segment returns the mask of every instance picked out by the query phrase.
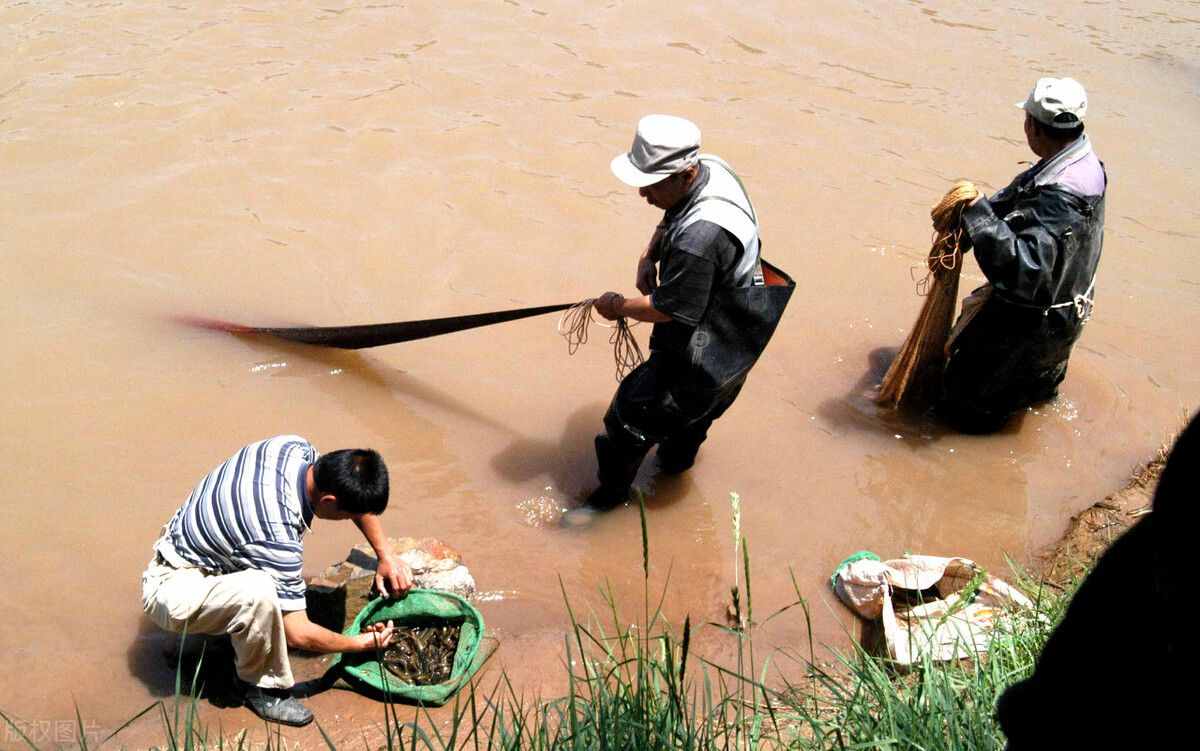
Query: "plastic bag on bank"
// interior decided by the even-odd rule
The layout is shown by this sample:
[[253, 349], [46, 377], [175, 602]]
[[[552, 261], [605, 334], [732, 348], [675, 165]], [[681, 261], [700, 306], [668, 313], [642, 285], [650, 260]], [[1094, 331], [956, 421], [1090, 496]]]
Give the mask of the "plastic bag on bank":
[[830, 580], [838, 598], [863, 619], [881, 622], [886, 650], [890, 658], [903, 666], [919, 662], [926, 656], [936, 661], [973, 657], [987, 651], [999, 626], [1023, 611], [1033, 613], [1033, 603], [1012, 585], [989, 574], [971, 560], [960, 557], [941, 557], [910, 554], [898, 559], [882, 561], [872, 553], [860, 551], [840, 563]]

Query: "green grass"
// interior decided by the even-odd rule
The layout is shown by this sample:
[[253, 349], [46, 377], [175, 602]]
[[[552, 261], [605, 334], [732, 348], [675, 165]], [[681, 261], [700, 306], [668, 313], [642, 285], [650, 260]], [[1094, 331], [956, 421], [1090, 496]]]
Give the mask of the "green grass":
[[[903, 671], [858, 647], [824, 663], [815, 659], [808, 602], [793, 581], [795, 597], [757, 624], [754, 616], [749, 548], [740, 536], [740, 506], [735, 502], [734, 626], [706, 623], [701, 628], [718, 629], [737, 646], [734, 664], [720, 666], [690, 652], [695, 625], [687, 618], [682, 625], [668, 623], [649, 589], [650, 535], [641, 503], [644, 600], [635, 626], [621, 613], [610, 590], [602, 590], [604, 610], [581, 619], [563, 588], [570, 629], [564, 639], [566, 694], [547, 701], [527, 698], [502, 674], [487, 689], [475, 683], [458, 694], [449, 712], [449, 721], [436, 722], [424, 709], [406, 723], [395, 704], [382, 704], [381, 742], [369, 746], [365, 738], [353, 747], [441, 751], [445, 749], [527, 749], [537, 751], [788, 749], [1003, 749], [1004, 739], [992, 716], [996, 700], [1006, 687], [1027, 676], [1070, 595], [1046, 594], [1032, 582], [1024, 581], [1026, 591], [1037, 590], [1035, 613], [1010, 626], [978, 660], [943, 663], [924, 662]], [[162, 723], [162, 750], [286, 749], [280, 730], [267, 728], [265, 739], [252, 739], [244, 731], [231, 739], [212, 734], [197, 720], [196, 675], [186, 684], [179, 675], [174, 699], [149, 705], [101, 742], [90, 746], [77, 712], [81, 748], [117, 747], [124, 728], [150, 715]], [[774, 617], [800, 617], [809, 627], [805, 651], [779, 650], [761, 661], [754, 651], [754, 630]], [[28, 749], [38, 749], [12, 718], [0, 711], [0, 726], [7, 725]], [[330, 750], [336, 745], [318, 723], [318, 732]]]

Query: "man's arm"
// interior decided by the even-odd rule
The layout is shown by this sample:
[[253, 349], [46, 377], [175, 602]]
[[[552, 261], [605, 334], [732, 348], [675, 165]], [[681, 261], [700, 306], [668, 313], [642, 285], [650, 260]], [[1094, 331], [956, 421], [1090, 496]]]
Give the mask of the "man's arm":
[[[707, 308], [717, 274], [716, 257], [728, 266], [736, 261], [740, 245], [735, 237], [718, 225], [701, 219], [688, 227], [675, 239], [673, 252], [659, 262], [657, 285], [651, 290], [639, 289], [644, 295], [628, 299], [615, 292], [607, 292], [595, 301], [595, 308], [600, 315], [610, 320], [625, 317], [652, 323], [675, 321], [695, 326]], [[647, 261], [651, 258], [650, 251], [660, 245], [653, 239], [642, 260]]]
[[376, 589], [386, 596], [398, 596], [408, 591], [413, 585], [412, 571], [404, 561], [393, 555], [389, 547], [378, 514], [363, 514], [352, 518], [354, 522], [373, 549], [378, 560], [374, 584]]
[[346, 652], [360, 652], [385, 647], [391, 644], [395, 636], [395, 630], [392, 622], [374, 624], [358, 636], [349, 636], [332, 631], [310, 621], [305, 610], [297, 610], [284, 613], [283, 621], [286, 640], [288, 647], [323, 654]]
[[1053, 275], [1060, 249], [1059, 240], [1038, 221], [1016, 231], [996, 214], [987, 198], [979, 197], [963, 211], [963, 225], [970, 239], [978, 263], [985, 276], [997, 289], [1015, 297], [1018, 301], [1037, 302], [1050, 293], [1053, 285]]
[[617, 292], [607, 292], [595, 300], [595, 309], [597, 313], [608, 320], [615, 320], [619, 318], [632, 318], [639, 321], [654, 323], [670, 321], [672, 317], [656, 309], [653, 305], [649, 294], [631, 298], [626, 298]]

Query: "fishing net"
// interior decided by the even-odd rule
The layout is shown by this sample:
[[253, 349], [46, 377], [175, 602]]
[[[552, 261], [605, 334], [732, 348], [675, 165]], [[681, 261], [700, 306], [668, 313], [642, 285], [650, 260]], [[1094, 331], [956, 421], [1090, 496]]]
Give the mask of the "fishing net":
[[457, 643], [448, 678], [441, 682], [425, 684], [404, 682], [388, 665], [392, 660], [384, 651], [338, 655], [330, 668], [339, 667], [343, 676], [355, 687], [379, 698], [407, 700], [425, 705], [438, 706], [446, 702], [473, 676], [484, 660], [480, 648], [484, 635], [484, 622], [480, 612], [463, 598], [448, 592], [414, 589], [401, 599], [391, 600], [377, 598], [364, 607], [344, 633], [357, 636], [368, 625], [391, 620], [396, 626], [413, 630], [439, 624], [458, 628]]
[[631, 330], [631, 326], [624, 317], [610, 324], [595, 320], [592, 315], [595, 299], [589, 298], [568, 308], [563, 313], [558, 324], [558, 333], [567, 340], [569, 354], [573, 355], [588, 339], [588, 327], [592, 323], [612, 330], [608, 340], [613, 347], [616, 379], [619, 382], [635, 368], [642, 364], [644, 357], [639, 345]]
[[267, 335], [290, 341], [319, 346], [346, 349], [362, 349], [428, 338], [569, 309], [574, 302], [553, 305], [433, 319], [376, 324], [324, 327], [270, 327], [250, 326], [208, 317], [184, 315], [173, 317], [177, 322], [193, 327], [236, 334]]
[[890, 408], [928, 404], [939, 395], [945, 358], [945, 348], [952, 326], [957, 299], [965, 233], [961, 225], [962, 209], [980, 194], [975, 184], [959, 180], [931, 210], [935, 237], [926, 263], [927, 271], [917, 283], [917, 293], [924, 296], [925, 300], [916, 322], [885, 375], [875, 398], [879, 405]]

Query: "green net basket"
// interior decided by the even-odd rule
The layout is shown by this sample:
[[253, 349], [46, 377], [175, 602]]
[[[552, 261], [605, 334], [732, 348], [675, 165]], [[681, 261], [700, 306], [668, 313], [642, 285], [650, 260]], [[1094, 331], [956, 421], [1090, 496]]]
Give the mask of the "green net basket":
[[446, 681], [438, 684], [419, 685], [406, 683], [387, 669], [373, 651], [337, 655], [330, 669], [338, 668], [349, 683], [362, 692], [386, 700], [404, 700], [425, 705], [437, 706], [446, 703], [474, 674], [483, 662], [480, 647], [484, 637], [484, 621], [479, 611], [463, 598], [452, 593], [432, 590], [413, 589], [404, 598], [391, 600], [378, 598], [368, 603], [345, 630], [346, 635], [359, 635], [368, 625], [389, 620], [398, 626], [440, 620], [461, 624], [459, 639], [450, 676]]

